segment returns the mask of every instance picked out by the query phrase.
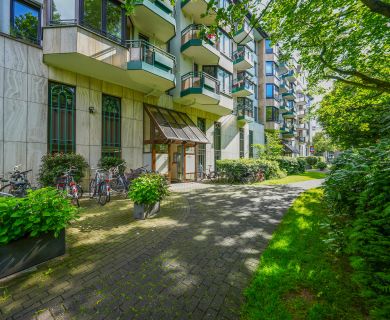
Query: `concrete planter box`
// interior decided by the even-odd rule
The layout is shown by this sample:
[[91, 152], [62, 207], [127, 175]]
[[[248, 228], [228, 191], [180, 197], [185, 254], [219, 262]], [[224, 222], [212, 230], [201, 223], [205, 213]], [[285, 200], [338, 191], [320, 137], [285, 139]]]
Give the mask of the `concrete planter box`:
[[137, 219], [145, 219], [150, 216], [157, 214], [160, 210], [160, 202], [158, 202], [152, 205], [138, 204], [135, 203], [134, 206], [134, 218]]
[[61, 231], [57, 239], [52, 232], [35, 237], [23, 238], [2, 246], [0, 246], [0, 279], [13, 274], [24, 270], [59, 256], [65, 254], [65, 229]]

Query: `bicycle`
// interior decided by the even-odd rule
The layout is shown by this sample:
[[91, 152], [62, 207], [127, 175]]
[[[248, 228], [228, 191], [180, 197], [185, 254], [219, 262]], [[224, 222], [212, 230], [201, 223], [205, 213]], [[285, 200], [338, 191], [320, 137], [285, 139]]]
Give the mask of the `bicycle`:
[[27, 195], [27, 190], [31, 189], [31, 184], [27, 178], [27, 174], [33, 170], [20, 171], [19, 169], [21, 165], [17, 165], [13, 167], [13, 171], [9, 172], [10, 176], [9, 180], [2, 178], [0, 182], [5, 183], [9, 182], [9, 183], [1, 186], [0, 190], [1, 196], [5, 196], [24, 197]]
[[120, 174], [120, 167], [124, 164], [120, 164], [119, 166], [113, 167], [109, 169], [110, 185], [111, 191], [113, 191], [122, 194], [122, 196], [127, 197], [130, 185], [130, 181], [127, 174], [125, 173]]
[[220, 174], [216, 171], [211, 171], [211, 169], [212, 165], [209, 165], [209, 168], [208, 173], [205, 171], [199, 173], [200, 182], [201, 181], [203, 181], [205, 179], [212, 181], [212, 182], [220, 178]]
[[81, 186], [77, 184], [74, 180], [74, 174], [73, 174], [76, 170], [77, 169], [71, 167], [71, 168], [64, 172], [64, 175], [58, 178], [57, 177], [57, 182], [56, 186], [57, 190], [64, 191], [66, 191], [66, 196], [70, 198], [73, 205], [80, 207], [79, 200], [79, 198], [81, 198], [83, 192]]
[[89, 187], [90, 193], [90, 198], [96, 198], [98, 203], [103, 206], [104, 205], [111, 200], [111, 198], [110, 191], [111, 193], [110, 184], [110, 173], [108, 173], [108, 179], [106, 170], [99, 168], [92, 169], [93, 170], [95, 170], [95, 178], [91, 179]]

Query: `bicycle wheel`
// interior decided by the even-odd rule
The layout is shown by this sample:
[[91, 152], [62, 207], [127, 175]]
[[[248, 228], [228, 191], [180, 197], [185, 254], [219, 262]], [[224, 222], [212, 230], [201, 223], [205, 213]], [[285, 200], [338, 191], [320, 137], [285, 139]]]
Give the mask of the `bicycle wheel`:
[[8, 185], [5, 185], [0, 188], [0, 192], [1, 192], [9, 194], [11, 193], [9, 191], [11, 184], [6, 184]]
[[95, 179], [91, 179], [89, 186], [90, 197], [91, 199], [96, 196], [96, 181]]
[[105, 181], [101, 182], [98, 188], [98, 193], [97, 198], [98, 196], [98, 203], [103, 206], [104, 205], [107, 203], [107, 185]]

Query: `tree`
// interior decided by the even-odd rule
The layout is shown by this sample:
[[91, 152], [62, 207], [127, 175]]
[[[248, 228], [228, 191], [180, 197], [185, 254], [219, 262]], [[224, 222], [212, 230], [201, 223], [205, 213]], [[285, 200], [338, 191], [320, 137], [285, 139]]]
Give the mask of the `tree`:
[[321, 156], [326, 152], [334, 152], [336, 149], [335, 145], [332, 142], [327, 136], [325, 132], [317, 132], [313, 138], [313, 142], [315, 153], [315, 155], [320, 156]]
[[280, 138], [280, 134], [278, 130], [274, 130], [269, 129], [265, 130], [265, 140], [266, 138], [265, 145], [256, 144], [252, 146], [256, 149], [257, 149], [257, 154], [259, 158], [274, 159], [280, 157], [283, 153], [284, 148], [282, 142]]
[[390, 94], [384, 93], [380, 93], [370, 90], [342, 83], [336, 83], [332, 91], [325, 95], [319, 104], [319, 108], [315, 112], [319, 122], [332, 141], [342, 148], [359, 147], [364, 147], [374, 144], [379, 140], [390, 136]]

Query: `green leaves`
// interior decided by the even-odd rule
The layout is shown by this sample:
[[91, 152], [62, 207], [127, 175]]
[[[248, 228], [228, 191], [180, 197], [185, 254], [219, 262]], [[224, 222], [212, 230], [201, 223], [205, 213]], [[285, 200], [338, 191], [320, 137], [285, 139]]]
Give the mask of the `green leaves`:
[[51, 231], [58, 233], [72, 220], [78, 216], [78, 210], [54, 188], [43, 188], [38, 190], [29, 192], [26, 198], [10, 198], [0, 197], [0, 245], [5, 244], [26, 236], [34, 236]]
[[134, 203], [141, 204], [146, 204], [150, 205], [162, 200], [164, 198], [169, 194], [168, 185], [166, 180], [164, 176], [154, 173], [148, 173], [142, 175], [134, 180], [132, 182], [129, 193], [129, 197]]

